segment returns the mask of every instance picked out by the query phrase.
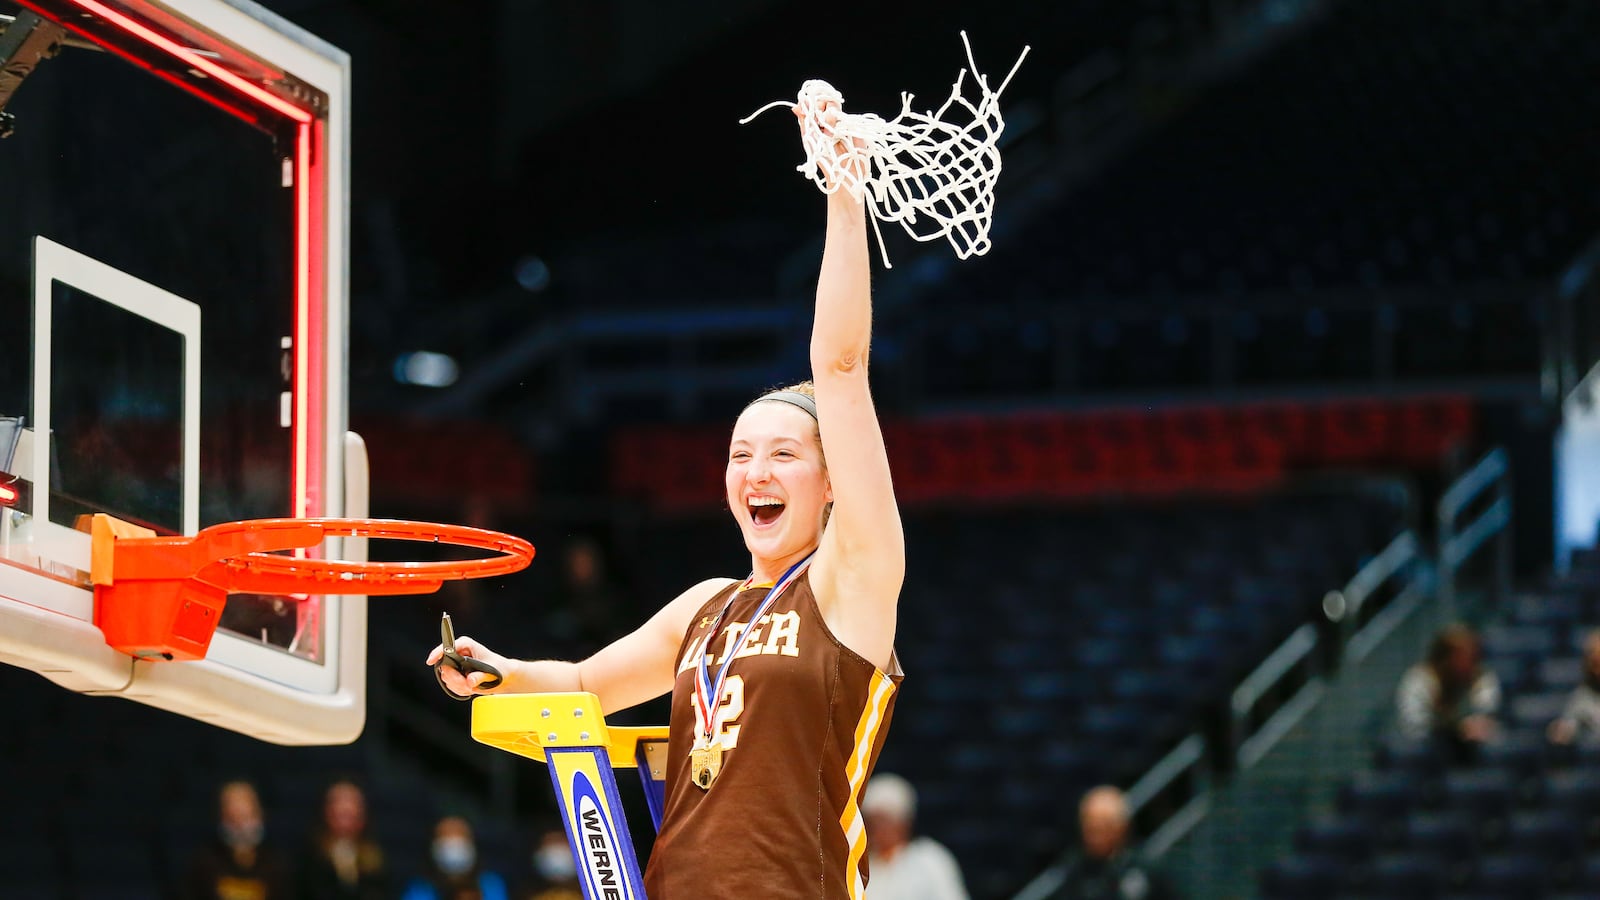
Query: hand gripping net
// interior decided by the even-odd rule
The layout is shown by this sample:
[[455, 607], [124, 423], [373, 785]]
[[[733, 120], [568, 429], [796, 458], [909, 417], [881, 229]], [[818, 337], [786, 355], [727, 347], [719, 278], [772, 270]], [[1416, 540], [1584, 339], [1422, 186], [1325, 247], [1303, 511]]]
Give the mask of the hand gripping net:
[[[980, 96], [975, 104], [963, 94], [966, 71], [960, 72], [949, 96], [937, 110], [918, 113], [911, 109], [913, 94], [902, 92], [902, 112], [889, 122], [874, 114], [844, 114], [841, 94], [824, 80], [808, 80], [802, 85], [797, 102], [774, 101], [741, 120], [742, 125], [770, 109], [784, 106], [800, 110], [805, 161], [796, 168], [829, 194], [843, 188], [868, 207], [885, 266], [890, 265], [879, 222], [897, 222], [918, 242], [947, 238], [961, 259], [984, 254], [990, 249], [989, 233], [994, 203], [994, 188], [1002, 167], [997, 143], [1005, 125], [997, 101], [1030, 50], [1026, 46], [999, 88], [991, 91], [985, 76], [978, 72], [965, 31], [960, 33]], [[830, 100], [840, 112], [831, 128], [818, 114]], [[967, 115], [948, 121], [944, 117], [956, 107]]]

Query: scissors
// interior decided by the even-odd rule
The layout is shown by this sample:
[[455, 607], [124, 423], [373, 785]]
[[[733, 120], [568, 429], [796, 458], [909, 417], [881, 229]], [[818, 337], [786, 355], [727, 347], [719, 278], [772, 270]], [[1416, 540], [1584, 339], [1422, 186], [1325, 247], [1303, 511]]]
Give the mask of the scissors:
[[442, 667], [449, 666], [465, 676], [475, 672], [487, 673], [488, 677], [481, 682], [478, 687], [484, 690], [491, 690], [499, 686], [503, 680], [502, 674], [492, 665], [476, 658], [460, 654], [455, 648], [456, 640], [450, 615], [446, 611], [441, 618], [441, 645], [444, 653], [434, 667], [436, 678], [441, 688], [446, 694], [455, 699], [465, 701], [471, 700], [472, 696], [464, 696], [456, 693], [446, 686], [442, 674]]

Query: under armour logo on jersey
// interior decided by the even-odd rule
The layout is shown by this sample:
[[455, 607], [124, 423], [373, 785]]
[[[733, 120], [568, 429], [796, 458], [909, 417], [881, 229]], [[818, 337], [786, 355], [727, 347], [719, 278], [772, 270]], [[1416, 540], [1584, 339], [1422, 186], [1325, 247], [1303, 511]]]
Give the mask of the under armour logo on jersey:
[[716, 618], [708, 615], [700, 619], [699, 628], [706, 628], [710, 626]]

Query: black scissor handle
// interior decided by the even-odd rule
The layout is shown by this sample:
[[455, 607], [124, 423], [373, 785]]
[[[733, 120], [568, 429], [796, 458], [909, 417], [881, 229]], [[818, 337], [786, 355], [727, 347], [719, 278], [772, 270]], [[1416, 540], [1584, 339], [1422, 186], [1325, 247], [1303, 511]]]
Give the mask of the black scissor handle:
[[450, 615], [446, 612], [441, 617], [441, 645], [444, 653], [434, 667], [436, 678], [442, 690], [453, 699], [467, 701], [473, 698], [455, 693], [446, 685], [442, 675], [442, 667], [449, 666], [465, 676], [475, 672], [487, 673], [488, 677], [479, 684], [479, 689], [492, 690], [502, 683], [503, 677], [499, 670], [491, 664], [473, 657], [460, 654], [455, 648], [456, 640]]

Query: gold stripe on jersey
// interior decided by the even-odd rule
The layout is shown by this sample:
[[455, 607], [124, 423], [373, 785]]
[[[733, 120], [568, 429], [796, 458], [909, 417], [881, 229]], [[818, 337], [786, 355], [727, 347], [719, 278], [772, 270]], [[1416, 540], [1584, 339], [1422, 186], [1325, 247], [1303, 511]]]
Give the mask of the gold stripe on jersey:
[[850, 879], [850, 900], [864, 900], [865, 886], [860, 873], [860, 863], [866, 849], [866, 833], [858, 805], [858, 800], [879, 730], [895, 688], [893, 681], [878, 670], [873, 675], [868, 700], [856, 727], [854, 748], [846, 767], [846, 774], [849, 787], [848, 797], [840, 822], [849, 851], [846, 870]]

